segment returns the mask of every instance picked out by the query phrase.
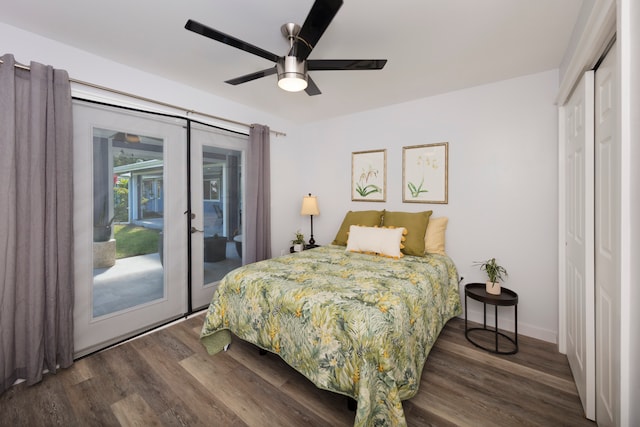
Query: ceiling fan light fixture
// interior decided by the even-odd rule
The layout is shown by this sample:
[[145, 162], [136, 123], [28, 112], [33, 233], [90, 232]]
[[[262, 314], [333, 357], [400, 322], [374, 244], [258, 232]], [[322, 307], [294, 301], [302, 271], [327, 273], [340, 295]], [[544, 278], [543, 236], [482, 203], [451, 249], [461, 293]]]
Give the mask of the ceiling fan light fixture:
[[291, 92], [298, 92], [306, 89], [308, 85], [306, 61], [299, 62], [295, 56], [286, 56], [277, 62], [278, 86], [282, 89]]
[[140, 136], [138, 135], [125, 133], [125, 141], [128, 143], [139, 143], [140, 141]]

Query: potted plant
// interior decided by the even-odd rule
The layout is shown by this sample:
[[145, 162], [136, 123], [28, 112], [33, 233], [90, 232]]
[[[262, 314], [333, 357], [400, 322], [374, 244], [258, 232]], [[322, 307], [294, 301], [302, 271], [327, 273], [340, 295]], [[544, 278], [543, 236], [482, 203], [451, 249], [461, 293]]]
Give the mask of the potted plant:
[[481, 262], [476, 262], [476, 265], [480, 267], [481, 270], [486, 272], [489, 280], [486, 283], [486, 292], [493, 295], [499, 295], [501, 292], [501, 286], [499, 282], [508, 276], [507, 270], [502, 266], [497, 263], [495, 257], [488, 260]]
[[106, 210], [102, 210], [98, 215], [94, 215], [93, 242], [93, 264], [94, 268], [107, 268], [115, 265], [116, 257], [116, 241], [112, 237], [112, 225], [114, 218], [109, 219]]
[[304, 235], [298, 229], [295, 234], [295, 239], [290, 242], [293, 244], [293, 248], [294, 252], [300, 252], [304, 250], [305, 241], [304, 239]]

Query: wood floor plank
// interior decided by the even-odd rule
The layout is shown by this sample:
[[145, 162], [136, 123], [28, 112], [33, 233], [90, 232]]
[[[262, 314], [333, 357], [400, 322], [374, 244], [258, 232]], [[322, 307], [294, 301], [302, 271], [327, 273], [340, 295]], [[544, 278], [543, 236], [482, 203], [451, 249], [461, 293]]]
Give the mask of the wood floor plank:
[[[0, 426], [108, 426], [131, 425], [192, 426], [350, 426], [356, 414], [346, 408], [346, 397], [319, 389], [275, 354], [259, 355], [256, 347], [235, 337], [229, 351], [210, 356], [199, 342], [199, 335], [204, 318], [203, 314], [77, 361], [73, 366], [54, 375], [46, 375], [41, 383], [30, 387], [23, 384], [13, 387], [0, 396]], [[446, 326], [431, 352], [424, 368], [418, 393], [403, 405], [408, 426], [545, 426], [549, 425], [596, 426], [585, 418], [565, 356], [558, 353], [554, 345], [526, 337], [519, 337], [520, 351], [514, 355], [506, 356], [491, 354], [472, 345], [464, 337], [464, 320], [454, 318]]]
[[64, 390], [64, 385], [59, 381], [48, 381], [39, 385], [40, 387], [36, 390], [31, 387], [27, 387], [25, 382], [16, 386], [6, 392], [6, 398], [10, 401], [16, 399], [20, 400], [24, 399], [29, 402], [29, 407], [25, 408], [17, 405], [5, 404], [0, 399], [0, 425], [10, 425], [14, 426], [29, 425], [39, 425], [62, 426], [73, 424], [74, 420], [74, 413], [67, 410], [71, 404], [69, 397]]
[[112, 404], [111, 407], [114, 414], [118, 420], [121, 426], [126, 427], [151, 426], [161, 426], [162, 423], [153, 410], [139, 395], [134, 393]]
[[268, 382], [276, 387], [287, 397], [305, 406], [307, 411], [323, 417], [329, 426], [353, 425], [355, 413], [347, 409], [347, 397], [317, 388], [306, 377], [292, 369], [277, 354], [269, 353], [259, 356], [258, 347], [236, 339], [233, 346], [233, 350], [228, 351], [228, 355], [238, 361]]
[[[247, 425], [256, 426], [294, 426], [298, 425], [321, 426], [326, 422], [300, 410], [298, 405], [288, 399], [283, 399], [281, 391], [267, 382], [245, 367], [241, 365], [234, 369], [231, 375], [221, 376], [216, 373], [215, 363], [204, 363], [200, 355], [195, 355], [179, 363], [195, 377], [208, 389], [217, 391], [216, 396], [237, 414]], [[218, 354], [217, 360], [228, 358], [226, 354]]]
[[536, 382], [542, 383], [568, 393], [576, 393], [575, 384], [571, 381], [549, 374], [545, 372], [516, 363], [506, 358], [499, 358], [487, 353], [449, 342], [443, 340], [438, 347], [442, 350], [460, 355], [470, 360], [479, 361], [483, 364], [492, 368], [499, 369], [524, 378], [536, 377]]
[[[217, 420], [222, 425], [243, 425], [239, 418], [225, 405], [216, 398], [215, 393], [207, 389], [194, 377], [179, 365], [182, 358], [178, 357], [174, 358], [166, 357], [163, 351], [163, 343], [158, 340], [148, 340], [144, 343], [132, 343], [142, 357], [146, 359], [153, 371], [169, 385], [180, 384], [179, 392], [175, 396], [176, 402], [162, 413], [166, 424], [169, 420], [171, 425], [205, 425], [213, 419]], [[180, 354], [175, 352], [174, 356]]]
[[[566, 356], [558, 352], [556, 344], [551, 343], [520, 335], [518, 340], [519, 342], [520, 351], [513, 355], [496, 355], [497, 358], [507, 359], [515, 363], [520, 364], [573, 382], [573, 380]], [[464, 319], [453, 319], [447, 325], [442, 334], [446, 341], [462, 345], [471, 348], [477, 348], [470, 343], [465, 337], [464, 330]], [[482, 325], [470, 322], [469, 327], [478, 327]]]
[[[163, 352], [164, 345], [163, 340], [157, 340], [153, 337], [148, 336], [134, 341], [129, 345], [117, 348], [111, 355], [109, 363], [116, 365], [127, 365], [122, 371], [124, 375], [123, 381], [129, 381], [136, 386], [132, 391], [141, 396], [153, 410], [156, 414], [162, 414], [165, 419], [165, 423], [170, 425], [186, 423], [188, 425], [204, 425], [205, 419], [200, 418], [195, 409], [207, 409], [204, 415], [220, 415], [216, 412], [207, 411], [217, 406], [207, 399], [207, 406], [193, 396], [194, 391], [192, 386], [198, 382], [188, 380], [177, 364], [180, 359], [175, 355], [183, 352]], [[186, 395], [195, 398], [191, 400], [185, 400]], [[176, 419], [167, 420], [172, 414]], [[234, 414], [230, 414], [230, 419], [234, 419]], [[173, 385], [180, 384], [179, 388]]]
[[267, 352], [267, 354], [261, 355], [259, 353], [260, 349], [256, 346], [238, 339], [234, 335], [233, 349], [225, 353], [230, 357], [250, 369], [255, 373], [271, 384], [277, 387], [281, 386], [291, 379], [297, 373], [294, 370], [284, 369], [282, 363], [286, 363], [280, 357], [272, 353]]
[[[110, 387], [110, 382], [101, 377], [94, 377], [66, 389], [66, 393], [72, 405], [66, 409], [73, 413], [77, 422], [68, 425], [103, 426], [103, 425], [116, 426], [119, 424], [110, 407], [111, 403], [102, 398], [102, 391]], [[32, 426], [47, 426], [48, 424], [33, 423]], [[22, 402], [23, 406], [29, 402]]]

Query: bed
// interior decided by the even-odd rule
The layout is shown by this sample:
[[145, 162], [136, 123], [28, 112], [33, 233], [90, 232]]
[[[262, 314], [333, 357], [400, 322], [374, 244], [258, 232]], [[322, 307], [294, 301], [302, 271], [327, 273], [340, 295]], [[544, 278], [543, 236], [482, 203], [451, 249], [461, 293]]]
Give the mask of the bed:
[[423, 367], [429, 352], [446, 322], [462, 313], [458, 285], [458, 274], [453, 262], [446, 254], [426, 254], [419, 256], [386, 257], [346, 250], [345, 246], [333, 244], [244, 266], [227, 274], [220, 283], [207, 312], [201, 334], [201, 341], [211, 355], [221, 351], [231, 342], [232, 334], [280, 357], [318, 387], [351, 397], [358, 402], [354, 426], [387, 425], [406, 425], [401, 401], [417, 394]]

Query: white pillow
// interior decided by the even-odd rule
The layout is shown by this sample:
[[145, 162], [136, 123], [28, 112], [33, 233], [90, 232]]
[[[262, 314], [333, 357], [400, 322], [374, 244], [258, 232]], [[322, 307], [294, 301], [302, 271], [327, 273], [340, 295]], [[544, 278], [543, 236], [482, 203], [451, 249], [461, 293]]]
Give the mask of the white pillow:
[[401, 249], [405, 231], [404, 227], [394, 228], [364, 227], [364, 226], [351, 225], [349, 231], [346, 251], [376, 254], [393, 258], [399, 258], [403, 256]]

